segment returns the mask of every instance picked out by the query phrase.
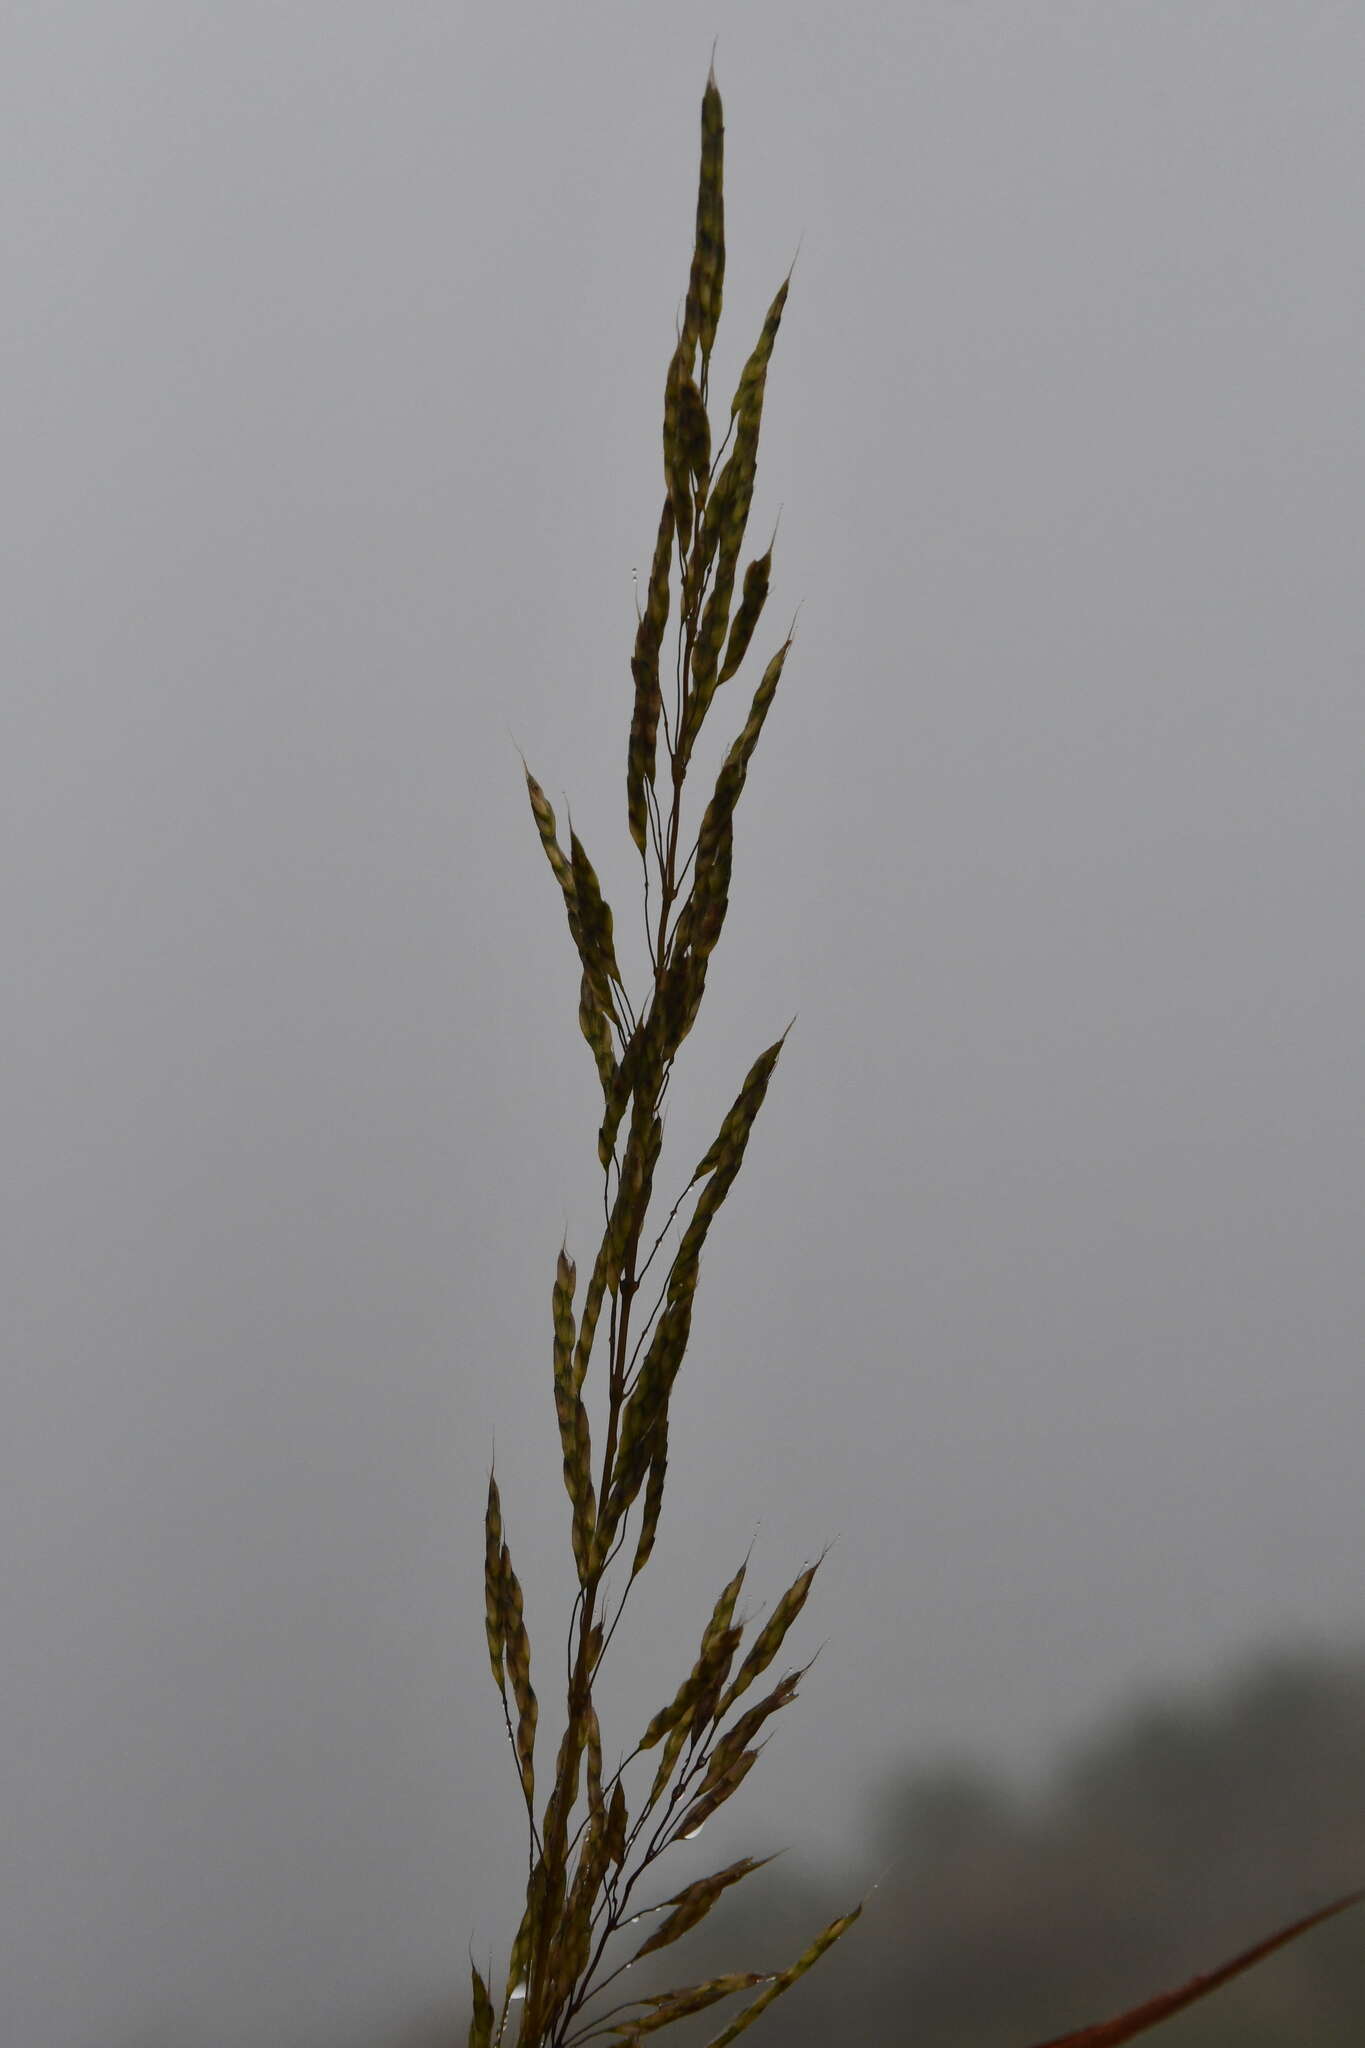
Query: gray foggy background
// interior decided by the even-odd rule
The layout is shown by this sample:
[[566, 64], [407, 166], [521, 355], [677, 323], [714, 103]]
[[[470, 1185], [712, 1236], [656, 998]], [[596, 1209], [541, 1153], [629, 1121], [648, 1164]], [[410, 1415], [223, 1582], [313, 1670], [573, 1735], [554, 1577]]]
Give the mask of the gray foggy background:
[[0, 2007], [15, 2048], [387, 2048], [404, 2017], [464, 1996], [467, 1942], [506, 1953], [522, 1855], [517, 1798], [481, 1636], [481, 1512], [492, 1438], [552, 1745], [568, 1539], [549, 1380], [549, 1287], [562, 1231], [582, 1258], [595, 1215], [597, 1081], [576, 1027], [577, 972], [512, 741], [584, 835], [629, 933], [638, 875], [623, 816], [634, 588], [658, 520], [661, 391], [690, 249], [700, 95], [713, 34], [726, 113], [729, 270], [714, 382], [722, 407], [772, 293], [804, 236], [771, 376], [753, 535], [783, 511], [761, 657], [802, 601], [797, 638], [740, 813], [732, 917], [679, 1076], [665, 1156], [685, 1179], [754, 1054], [799, 1013], [742, 1177], [707, 1255], [657, 1557], [620, 1648], [609, 1749], [672, 1690], [718, 1587], [758, 1530], [750, 1586], [769, 1599], [834, 1536], [797, 1648], [829, 1644], [736, 1814], [741, 1838], [870, 1871], [859, 1800], [895, 1758], [971, 1746], [1025, 1777], [1084, 1719], [1147, 1683], [1212, 1675], [1256, 1644], [1360, 1638], [1365, 1462], [1360, 530], [1365, 509], [1360, 8], [934, 1], [830, 7], [42, 4], [5, 8], [0, 113], [5, 235], [4, 1352]]

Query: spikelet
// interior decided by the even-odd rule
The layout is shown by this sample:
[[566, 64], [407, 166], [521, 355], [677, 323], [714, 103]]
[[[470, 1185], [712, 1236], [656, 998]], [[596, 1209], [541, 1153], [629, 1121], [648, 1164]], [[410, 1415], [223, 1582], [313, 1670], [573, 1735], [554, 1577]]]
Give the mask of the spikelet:
[[649, 1460], [644, 1506], [631, 1575], [633, 1580], [644, 1567], [653, 1549], [662, 1509], [663, 1490], [667, 1470], [668, 1422], [666, 1412], [656, 1423], [650, 1439]]
[[654, 1995], [640, 2002], [652, 2005], [653, 2010], [646, 2015], [613, 2025], [611, 2032], [631, 2040], [701, 2011], [712, 2004], [739, 1991], [770, 1981], [771, 1973], [732, 1973], [677, 1990]]
[[727, 1668], [742, 1637], [742, 1629], [724, 1626], [716, 1633], [708, 1632], [696, 1662], [670, 1703], [654, 1715], [638, 1745], [640, 1750], [648, 1750], [679, 1726], [687, 1727], [698, 1700], [709, 1687], [718, 1669]]
[[758, 1859], [746, 1857], [709, 1876], [695, 1881], [663, 1903], [675, 1909], [635, 1953], [634, 1961], [673, 1943], [702, 1921], [724, 1891], [773, 1859], [769, 1857]]
[[686, 764], [718, 683], [718, 663], [728, 627], [736, 573], [749, 516], [757, 471], [757, 460], [767, 369], [788, 293], [790, 273], [769, 308], [760, 337], [744, 368], [730, 411], [737, 422], [734, 447], [708, 500], [698, 554], [704, 570], [715, 564], [714, 582], [702, 616], [692, 657], [692, 691], [680, 741], [681, 758]]
[[613, 1022], [619, 1022], [612, 993], [612, 984], [621, 980], [614, 949], [612, 912], [603, 897], [597, 875], [576, 833], [571, 832], [571, 865], [577, 914], [577, 939], [585, 976], [600, 1007]]
[[589, 1700], [586, 1716], [587, 1792], [591, 1823], [604, 1829], [606, 1817], [602, 1786], [602, 1747], [600, 1726], [596, 1711]]
[[575, 886], [572, 870], [557, 840], [555, 814], [540, 785], [523, 760], [523, 764], [533, 816], [544, 849], [565, 900], [571, 931], [578, 943], [577, 909]]
[[477, 1968], [471, 1963], [473, 2011], [468, 2037], [468, 2048], [491, 2048], [494, 2019], [494, 2013], [488, 1989]]
[[505, 1698], [506, 1684], [504, 1670], [505, 1645], [502, 1586], [502, 1528], [500, 1499], [494, 1475], [490, 1472], [485, 1522], [485, 1621], [488, 1650], [495, 1683]]
[[545, 1891], [545, 1877], [543, 1860], [537, 1860], [528, 1883], [526, 1906], [511, 1949], [504, 1996], [504, 2010], [512, 1998], [525, 1989], [533, 1950], [542, 1919]]
[[591, 980], [585, 972], [580, 985], [579, 1025], [582, 1033], [592, 1051], [606, 1101], [610, 1102], [617, 1069], [610, 1030], [604, 1013], [597, 999]]
[[764, 2010], [812, 1967], [820, 1958], [859, 1918], [863, 1909], [861, 1903], [850, 1912], [833, 1920], [788, 1969], [773, 1977], [762, 1992], [725, 2028], [706, 2044], [704, 2048], [724, 2048], [749, 2026]]
[[628, 822], [631, 835], [641, 855], [645, 853], [647, 817], [645, 783], [655, 784], [657, 732], [661, 708], [659, 656], [670, 604], [670, 573], [675, 522], [672, 501], [667, 498], [661, 515], [649, 578], [645, 608], [639, 620], [632, 663], [635, 694], [628, 752], [627, 783]]
[[649, 1469], [654, 1433], [667, 1415], [668, 1404], [689, 1336], [701, 1252], [710, 1228], [741, 1167], [748, 1140], [785, 1039], [785, 1033], [753, 1065], [719, 1135], [694, 1176], [709, 1175], [670, 1270], [666, 1288], [667, 1304], [658, 1322], [624, 1412], [612, 1488], [601, 1509], [602, 1543], [608, 1543], [630, 1508]]
[[511, 1682], [519, 1716], [515, 1734], [515, 1747], [525, 1797], [529, 1808], [534, 1794], [533, 1753], [539, 1706], [531, 1682], [531, 1656], [529, 1638], [524, 1619], [524, 1604], [521, 1586], [513, 1569], [508, 1546], [504, 1540], [500, 1560], [500, 1621], [506, 1649], [507, 1675]]
[[715, 1811], [730, 1798], [739, 1787], [758, 1758], [758, 1749], [748, 1749], [736, 1758], [709, 1788], [687, 1806], [676, 1828], [677, 1838], [685, 1840], [699, 1832]]
[[717, 1708], [717, 1716], [722, 1716], [734, 1702], [771, 1663], [779, 1650], [790, 1627], [802, 1610], [823, 1557], [803, 1571], [781, 1597], [770, 1618], [752, 1646]]
[[731, 624], [723, 662], [717, 677], [718, 686], [729, 680], [743, 662], [765, 604], [769, 589], [772, 558], [772, 542], [764, 554], [749, 563], [744, 576], [740, 605]]
[[708, 76], [701, 110], [701, 152], [694, 252], [685, 313], [686, 327], [699, 338], [704, 376], [713, 347], [721, 309], [725, 258], [723, 191], [723, 117], [721, 101], [713, 70]]
[[571, 840], [572, 857], [566, 857], [558, 841], [554, 811], [537, 780], [522, 761], [535, 824], [563, 898], [567, 921], [582, 967], [579, 1014], [580, 1027], [594, 1057], [607, 1099], [611, 1101], [615, 1067], [607, 1021], [619, 1023], [610, 983], [620, 980], [613, 949], [611, 911], [602, 898], [596, 874], [576, 837]]
[[588, 1417], [575, 1377], [576, 1333], [572, 1305], [577, 1271], [563, 1247], [558, 1257], [552, 1301], [554, 1333], [553, 1366], [554, 1393], [561, 1440], [564, 1479], [572, 1510], [571, 1541], [581, 1583], [586, 1583], [591, 1570], [596, 1519], [596, 1504], [591, 1472], [591, 1447]]
[[[796, 1697], [797, 1687], [808, 1666], [801, 1670], [788, 1673], [771, 1692], [742, 1715], [715, 1745], [699, 1788], [704, 1794], [725, 1776], [741, 1754], [750, 1747], [754, 1736], [769, 1717]], [[717, 1702], [716, 1720], [723, 1718], [723, 1711]]]
[[691, 904], [694, 908], [691, 930], [693, 948], [701, 955], [709, 955], [717, 943], [728, 905], [734, 812], [744, 788], [750, 762], [776, 691], [791, 643], [789, 637], [769, 663], [758, 685], [745, 726], [726, 755], [700, 828]]
[[608, 1809], [604, 1838], [607, 1856], [619, 1868], [623, 1864], [626, 1851], [626, 1833], [628, 1817], [623, 1786], [618, 1778], [614, 1786]]
[[689, 552], [692, 536], [693, 506], [693, 475], [689, 452], [689, 436], [692, 430], [692, 402], [701, 403], [690, 373], [696, 345], [684, 329], [670, 361], [665, 387], [663, 434], [664, 471], [681, 558]]

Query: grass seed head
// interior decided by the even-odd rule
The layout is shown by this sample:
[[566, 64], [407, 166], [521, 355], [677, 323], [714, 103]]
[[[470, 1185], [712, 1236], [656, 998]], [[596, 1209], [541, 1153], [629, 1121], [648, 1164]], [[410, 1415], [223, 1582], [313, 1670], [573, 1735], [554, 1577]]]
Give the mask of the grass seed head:
[[[521, 2048], [565, 2041], [602, 1951], [597, 1931], [613, 1932], [638, 1869], [619, 1882], [649, 1816], [672, 1784], [668, 1807], [644, 1848], [641, 1867], [731, 1797], [759, 1753], [751, 1737], [795, 1691], [795, 1674], [719, 1736], [723, 1711], [771, 1659], [804, 1600], [812, 1572], [790, 1588], [732, 1681], [745, 1630], [733, 1620], [746, 1569], [742, 1565], [715, 1602], [695, 1663], [670, 1703], [653, 1717], [639, 1747], [659, 1750], [653, 1788], [631, 1831], [622, 1768], [606, 1783], [594, 1683], [624, 1601], [656, 1544], [667, 1476], [670, 1402], [689, 1338], [703, 1245], [741, 1165], [782, 1041], [755, 1061], [689, 1187], [700, 1184], [653, 1312], [632, 1330], [642, 1239], [663, 1139], [662, 1106], [676, 1055], [695, 1021], [729, 903], [735, 812], [787, 650], [770, 662], [718, 777], [692, 854], [679, 859], [687, 762], [716, 690], [744, 661], [767, 600], [773, 547], [748, 564], [736, 608], [735, 585], [755, 484], [767, 372], [788, 289], [784, 281], [744, 366], [732, 405], [729, 454], [715, 452], [707, 392], [724, 286], [723, 112], [713, 73], [703, 94], [696, 226], [684, 310], [665, 381], [662, 443], [666, 490], [631, 658], [633, 697], [627, 753], [627, 826], [645, 869], [645, 909], [654, 982], [636, 1013], [620, 975], [613, 917], [594, 866], [571, 823], [566, 852], [542, 786], [525, 768], [534, 824], [559, 887], [580, 968], [578, 1019], [604, 1093], [597, 1154], [606, 1177], [602, 1236], [576, 1316], [576, 1267], [561, 1246], [552, 1290], [553, 1385], [579, 1590], [570, 1636], [567, 1714], [539, 1835], [534, 1812], [534, 1749], [538, 1717], [524, 1607], [492, 1479], [485, 1521], [485, 1618], [490, 1660], [507, 1711], [532, 1836], [526, 1906], [511, 1954], [506, 1999], [521, 1995]], [[738, 1973], [628, 2003], [649, 2009], [602, 2031], [626, 2040], [654, 2031], [731, 1993], [764, 1985], [772, 1996], [786, 1979]], [[759, 1864], [748, 1857], [677, 1892], [642, 1955], [672, 1944], [708, 1914], [718, 1897]], [[606, 1428], [597, 1490], [585, 1389], [597, 1339], [607, 1331]], [[607, 1629], [605, 1574], [644, 1491], [629, 1580]], [[471, 2048], [500, 2048], [507, 2013], [495, 2030], [488, 1992], [477, 1975]], [[675, 698], [666, 708], [661, 673], [664, 636], [671, 619], [675, 553], [678, 587]], [[585, 1765], [587, 1814], [571, 1834]], [[668, 745], [668, 779], [658, 776], [659, 727]], [[644, 1263], [653, 1262], [679, 1204]]]

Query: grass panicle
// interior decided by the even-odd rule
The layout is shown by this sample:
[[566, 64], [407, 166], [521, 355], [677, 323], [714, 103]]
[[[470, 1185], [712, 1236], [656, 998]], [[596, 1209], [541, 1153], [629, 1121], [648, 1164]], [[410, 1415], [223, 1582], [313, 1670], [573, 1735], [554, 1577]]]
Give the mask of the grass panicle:
[[[786, 1593], [731, 1678], [746, 1632], [733, 1618], [746, 1567], [742, 1565], [715, 1602], [693, 1667], [620, 1767], [606, 1778], [595, 1685], [605, 1648], [655, 1548], [666, 1493], [670, 1406], [686, 1353], [706, 1237], [740, 1169], [783, 1045], [780, 1038], [754, 1061], [713, 1142], [646, 1252], [646, 1227], [663, 1140], [662, 1104], [677, 1054], [694, 1023], [729, 903], [736, 810], [791, 639], [770, 660], [699, 818], [693, 810], [694, 852], [685, 854], [688, 760], [718, 686], [740, 668], [764, 614], [773, 547], [748, 565], [734, 618], [731, 601], [754, 489], [767, 372], [788, 289], [784, 281], [742, 370], [724, 436], [714, 433], [707, 400], [724, 287], [723, 108], [713, 73], [703, 95], [696, 227], [683, 316], [663, 384], [663, 504], [630, 665], [633, 686], [626, 766], [628, 829], [643, 868], [652, 975], [638, 1009], [632, 1006], [617, 954], [614, 917], [581, 837], [570, 825], [566, 852], [545, 791], [523, 762], [534, 824], [561, 895], [579, 967], [579, 1021], [604, 1093], [597, 1159], [605, 1177], [603, 1231], [576, 1317], [576, 1263], [561, 1246], [552, 1287], [552, 1379], [579, 1592], [569, 1629], [565, 1722], [550, 1792], [536, 1827], [534, 1749], [538, 1714], [521, 1586], [512, 1567], [495, 1480], [486, 1513], [485, 1605], [490, 1661], [506, 1712], [529, 1822], [527, 1899], [511, 1956], [504, 2009], [495, 2026], [488, 1994], [477, 1990], [471, 2044], [485, 2048], [503, 2040], [513, 2004], [519, 2002], [521, 2048], [559, 2048], [595, 2027], [585, 2011], [604, 1975], [607, 1948], [631, 1917], [634, 1886], [675, 1841], [691, 1835], [735, 1792], [759, 1754], [747, 1738], [796, 1694], [791, 1678], [728, 1731], [728, 1707], [771, 1659], [804, 1600], [813, 1570]], [[740, 1973], [651, 1999], [612, 2032], [653, 2032], [731, 1993], [780, 1980]], [[639, 1953], [673, 1945], [758, 1861], [747, 1857], [672, 1894], [668, 1916]], [[641, 1298], [649, 1266], [687, 1202], [675, 1250], [651, 1307]], [[634, 1528], [628, 1575], [614, 1598], [609, 1574]], [[634, 1787], [633, 1759], [657, 1748], [654, 1774]], [[677, 639], [665, 696], [663, 647], [671, 619]], [[591, 1369], [605, 1338], [602, 1374]]]
[[[522, 761], [534, 823], [562, 899], [578, 965], [578, 1019], [604, 1093], [596, 1153], [604, 1177], [602, 1234], [576, 1315], [577, 1266], [561, 1245], [552, 1285], [552, 1380], [578, 1588], [565, 1645], [565, 1716], [551, 1786], [537, 1824], [535, 1746], [539, 1712], [523, 1601], [491, 1472], [485, 1517], [485, 1632], [527, 1816], [528, 1885], [497, 2015], [488, 1983], [474, 1966], [470, 2048], [502, 2048], [516, 2008], [518, 2048], [573, 2048], [592, 2040], [634, 2041], [747, 1991], [757, 1991], [708, 2044], [725, 2048], [819, 1961], [858, 1919], [862, 1903], [831, 1921], [784, 1971], [730, 1973], [593, 2012], [594, 2001], [633, 1962], [672, 1946], [701, 1923], [727, 1891], [771, 1859], [743, 1857], [641, 1909], [635, 1888], [678, 1841], [689, 1839], [738, 1791], [770, 1737], [769, 1721], [794, 1700], [809, 1664], [794, 1669], [733, 1720], [731, 1711], [774, 1661], [807, 1602], [821, 1560], [802, 1569], [744, 1648], [747, 1624], [734, 1618], [748, 1559], [716, 1597], [692, 1666], [613, 1772], [607, 1772], [596, 1686], [608, 1646], [656, 1547], [667, 1481], [670, 1408], [685, 1357], [707, 1235], [739, 1174], [787, 1034], [754, 1059], [713, 1141], [657, 1231], [648, 1225], [673, 1064], [695, 1021], [730, 902], [737, 809], [792, 645], [791, 630], [769, 656], [698, 819], [686, 778], [694, 749], [720, 689], [744, 664], [765, 615], [776, 535], [738, 578], [755, 488], [767, 379], [792, 280], [783, 279], [740, 374], [723, 434], [716, 434], [707, 406], [725, 274], [723, 110], [713, 71], [704, 89], [695, 233], [684, 308], [663, 384], [663, 503], [634, 641], [626, 772], [628, 833], [641, 862], [650, 975], [635, 1005], [617, 955], [615, 919], [583, 842], [570, 824], [566, 853], [545, 790]], [[1125, 2041], [1350, 1902], [1339, 1900], [1202, 1980], [1049, 2048], [1104, 2048]], [[626, 1961], [612, 1947], [630, 1922], [655, 1911], [667, 1915]], [[661, 1283], [646, 1276], [680, 1216], [677, 1243]], [[677, 646], [663, 657], [671, 620]]]

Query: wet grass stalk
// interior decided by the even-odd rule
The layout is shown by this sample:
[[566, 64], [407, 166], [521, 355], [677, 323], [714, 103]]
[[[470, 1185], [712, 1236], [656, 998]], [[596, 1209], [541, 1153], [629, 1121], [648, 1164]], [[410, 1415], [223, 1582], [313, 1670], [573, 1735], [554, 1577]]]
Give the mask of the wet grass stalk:
[[[739, 376], [722, 437], [713, 432], [709, 383], [725, 273], [722, 107], [713, 72], [704, 89], [695, 237], [683, 314], [663, 386], [663, 501], [631, 661], [633, 692], [626, 765], [626, 823], [641, 864], [650, 977], [636, 1005], [618, 966], [613, 915], [583, 843], [571, 828], [566, 851], [542, 785], [525, 769], [532, 816], [563, 903], [580, 970], [578, 1021], [599, 1075], [603, 1106], [596, 1151], [603, 1180], [603, 1230], [581, 1298], [575, 1261], [561, 1247], [551, 1289], [553, 1387], [578, 1588], [567, 1635], [565, 1721], [544, 1806], [537, 1803], [538, 1712], [522, 1589], [506, 1538], [496, 1477], [490, 1473], [485, 1523], [485, 1631], [525, 1810], [529, 1878], [500, 2001], [474, 1963], [470, 2048], [503, 2044], [515, 2019], [518, 2048], [582, 2048], [587, 2042], [632, 2043], [721, 2002], [752, 1993], [707, 2045], [725, 2048], [832, 1947], [860, 1916], [861, 1902], [820, 1930], [786, 1970], [727, 1974], [603, 2008], [597, 2000], [636, 1961], [669, 1947], [701, 1922], [724, 1894], [770, 1860], [745, 1857], [642, 1906], [636, 1887], [738, 1791], [770, 1734], [769, 1721], [794, 1699], [808, 1665], [788, 1669], [756, 1699], [746, 1698], [775, 1661], [806, 1602], [820, 1561], [802, 1568], [747, 1646], [736, 1614], [747, 1558], [716, 1598], [690, 1669], [615, 1770], [605, 1772], [597, 1684], [618, 1622], [655, 1546], [667, 1477], [670, 1403], [685, 1354], [705, 1239], [739, 1171], [782, 1050], [785, 1032], [755, 1058], [717, 1133], [643, 1255], [663, 1137], [662, 1106], [676, 1057], [695, 1021], [729, 906], [735, 813], [793, 641], [790, 629], [768, 658], [703, 807], [689, 814], [688, 773], [698, 738], [720, 692], [742, 666], [766, 610], [774, 541], [740, 570], [754, 489], [768, 370], [791, 279], [782, 280]], [[1130, 2039], [1349, 1902], [1340, 1899], [1213, 1973], [1121, 2017], [1064, 2037], [1049, 2048], [1103, 2048]], [[690, 1209], [664, 1277], [637, 1305], [647, 1276], [684, 1208]], [[596, 1360], [592, 1391], [602, 1435], [597, 1461], [585, 1388]], [[617, 1936], [627, 1952], [606, 1966]], [[650, 1925], [632, 1948], [629, 1928]], [[674, 619], [665, 690], [664, 651]]]

